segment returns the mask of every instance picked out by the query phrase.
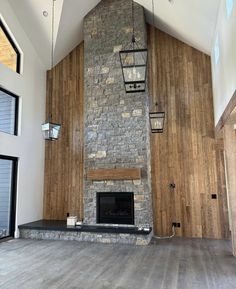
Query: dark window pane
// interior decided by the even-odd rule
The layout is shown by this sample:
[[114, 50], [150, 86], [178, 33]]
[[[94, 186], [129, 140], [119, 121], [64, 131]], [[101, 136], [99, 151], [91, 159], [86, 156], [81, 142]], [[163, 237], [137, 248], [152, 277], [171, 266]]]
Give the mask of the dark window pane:
[[0, 238], [6, 237], [10, 235], [10, 219], [11, 209], [12, 189], [12, 179], [13, 161], [11, 160], [4, 159], [0, 159]]
[[17, 134], [17, 126], [16, 128], [17, 118], [18, 102], [17, 97], [12, 95], [4, 90], [0, 89], [0, 131], [3, 132], [10, 134]]

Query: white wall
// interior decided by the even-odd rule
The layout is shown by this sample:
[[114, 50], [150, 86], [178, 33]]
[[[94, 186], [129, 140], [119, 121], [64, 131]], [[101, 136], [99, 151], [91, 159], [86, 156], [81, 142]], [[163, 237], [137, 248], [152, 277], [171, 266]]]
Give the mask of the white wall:
[[[214, 102], [215, 120], [215, 124], [217, 124], [220, 118], [231, 98], [236, 88], [236, 1], [234, 0], [234, 5], [231, 17], [227, 17], [226, 6], [226, 0], [221, 0], [216, 28], [215, 35], [212, 47], [212, 70], [213, 80]], [[217, 65], [215, 64], [214, 55], [214, 44], [218, 34], [218, 38], [219, 36], [220, 55], [219, 61]]]
[[6, 134], [0, 132], [0, 154], [19, 157], [18, 180], [17, 200], [16, 221], [16, 235], [18, 234], [17, 229], [18, 225], [28, 222], [37, 220], [42, 218], [43, 206], [43, 192], [44, 170], [44, 148], [45, 144], [42, 137], [41, 130], [41, 124], [44, 120], [45, 112], [46, 76], [46, 72], [37, 55], [30, 41], [18, 22], [8, 2], [4, 0], [0, 0], [0, 13], [7, 24], [11, 32], [13, 33], [18, 45], [23, 52], [23, 71], [21, 75], [17, 74], [0, 63], [0, 86], [20, 96], [19, 129], [19, 136], [14, 136]]

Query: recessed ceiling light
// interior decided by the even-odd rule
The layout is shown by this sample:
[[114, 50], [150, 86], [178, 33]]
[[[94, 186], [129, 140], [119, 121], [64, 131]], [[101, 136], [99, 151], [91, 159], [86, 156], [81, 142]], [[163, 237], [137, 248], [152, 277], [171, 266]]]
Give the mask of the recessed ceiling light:
[[48, 16], [48, 12], [47, 11], [43, 11], [43, 16], [46, 17]]

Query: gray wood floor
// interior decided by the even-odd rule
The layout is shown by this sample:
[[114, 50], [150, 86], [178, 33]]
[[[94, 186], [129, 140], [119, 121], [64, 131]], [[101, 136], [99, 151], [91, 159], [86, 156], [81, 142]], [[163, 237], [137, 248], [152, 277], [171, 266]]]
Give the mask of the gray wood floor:
[[48, 241], [16, 240], [0, 243], [0, 289], [105, 289], [186, 289], [236, 289], [236, 260], [230, 252], [230, 243], [226, 241], [187, 239], [172, 239], [174, 240], [157, 241], [146, 247], [140, 247], [125, 245], [107, 245], [91, 243], [82, 243], [71, 241]]

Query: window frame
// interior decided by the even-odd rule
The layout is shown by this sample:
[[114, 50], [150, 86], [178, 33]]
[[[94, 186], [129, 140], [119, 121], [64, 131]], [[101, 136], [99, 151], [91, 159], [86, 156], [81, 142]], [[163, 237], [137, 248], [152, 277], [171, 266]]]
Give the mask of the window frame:
[[16, 68], [15, 72], [19, 74], [20, 74], [21, 68], [21, 54], [17, 46], [11, 36], [8, 30], [4, 24], [1, 18], [0, 19], [0, 27], [3, 31], [5, 35], [10, 43], [12, 47], [16, 53], [17, 57], [16, 64]]
[[15, 98], [15, 111], [14, 128], [14, 132], [13, 134], [5, 132], [0, 130], [1, 133], [6, 133], [11, 135], [18, 136], [18, 132], [19, 116], [19, 97], [13, 93], [5, 89], [0, 86], [0, 91], [4, 92], [4, 93], [9, 95], [14, 98]]
[[11, 196], [10, 203], [11, 201], [10, 208], [10, 212], [9, 231], [9, 236], [4, 237], [0, 239], [1, 241], [10, 237], [14, 237], [16, 220], [16, 210], [17, 194], [17, 190], [18, 170], [18, 164], [19, 160], [18, 157], [14, 157], [0, 154], [0, 159], [12, 161], [13, 163], [12, 169], [11, 188]]

